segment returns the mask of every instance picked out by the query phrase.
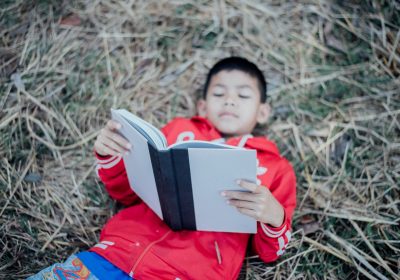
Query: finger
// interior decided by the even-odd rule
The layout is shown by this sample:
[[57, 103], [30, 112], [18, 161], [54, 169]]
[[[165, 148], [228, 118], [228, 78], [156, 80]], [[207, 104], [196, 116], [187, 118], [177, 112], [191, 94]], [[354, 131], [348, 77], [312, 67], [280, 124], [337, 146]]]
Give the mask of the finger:
[[100, 153], [104, 155], [110, 155], [115, 156], [113, 155], [117, 155], [121, 154], [119, 152], [114, 150], [107, 146], [102, 143], [99, 146]]
[[123, 154], [128, 152], [129, 151], [120, 146], [116, 143], [112, 141], [106, 141], [108, 142], [104, 142], [103, 145], [104, 145], [120, 154]]
[[114, 142], [118, 145], [124, 148], [125, 149], [130, 150], [132, 147], [132, 145], [123, 137], [116, 133], [109, 131], [105, 130], [107, 131], [104, 131], [104, 135], [113, 142]]
[[102, 143], [103, 145], [107, 146], [107, 147], [112, 149], [118, 153], [122, 154], [128, 152], [128, 150], [121, 146], [117, 143], [113, 141], [113, 140], [109, 138], [105, 138]]
[[241, 179], [236, 181], [238, 185], [254, 193], [258, 193], [262, 192], [263, 187], [251, 182], [245, 180], [241, 180]]
[[106, 125], [107, 128], [111, 130], [116, 130], [121, 128], [122, 127], [121, 124], [113, 120], [109, 120]]
[[255, 211], [258, 207], [256, 203], [248, 201], [240, 200], [227, 200], [227, 203], [230, 205], [234, 206], [238, 208], [244, 208], [249, 209]]
[[257, 212], [256, 211], [245, 208], [237, 208], [237, 210], [241, 213], [251, 217], [257, 220], [258, 218]]
[[252, 201], [256, 201], [258, 197], [257, 198], [257, 194], [251, 192], [235, 191], [226, 191], [222, 192], [222, 195], [228, 198], [241, 200]]
[[113, 150], [118, 153], [124, 153], [126, 150], [122, 147], [116, 143], [111, 139], [106, 136], [107, 135], [102, 134], [98, 136], [98, 141], [102, 146], [100, 147], [104, 147], [105, 146]]

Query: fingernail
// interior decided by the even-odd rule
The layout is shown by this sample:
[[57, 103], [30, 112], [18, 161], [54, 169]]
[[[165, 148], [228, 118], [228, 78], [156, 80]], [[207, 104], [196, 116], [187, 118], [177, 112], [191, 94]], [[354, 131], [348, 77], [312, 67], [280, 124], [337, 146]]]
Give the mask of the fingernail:
[[226, 202], [229, 206], [231, 204], [230, 200], [227, 200]]
[[238, 178], [235, 182], [239, 185], [241, 184], [241, 180], [239, 179]]
[[133, 148], [131, 147], [133, 146], [129, 143], [125, 146], [129, 149]]
[[122, 127], [121, 124], [117, 124], [117, 129], [120, 129]]
[[221, 192], [221, 195], [225, 197], [226, 196], [226, 192]]

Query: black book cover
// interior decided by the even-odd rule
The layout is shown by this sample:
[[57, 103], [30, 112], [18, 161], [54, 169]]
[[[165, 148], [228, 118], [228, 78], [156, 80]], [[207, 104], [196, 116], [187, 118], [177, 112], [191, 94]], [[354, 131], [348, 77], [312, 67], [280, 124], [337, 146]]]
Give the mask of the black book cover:
[[159, 151], [150, 144], [148, 144], [157, 190], [164, 221], [173, 230], [179, 230], [183, 229], [192, 230], [196, 230], [196, 225], [190, 171], [188, 153], [188, 149], [176, 149]]
[[181, 215], [183, 229], [196, 230], [196, 224], [194, 206], [191, 178], [190, 166], [189, 162], [188, 149], [172, 149], [171, 152], [173, 156], [173, 163], [174, 169], [175, 179], [177, 186], [177, 195], [179, 199]]

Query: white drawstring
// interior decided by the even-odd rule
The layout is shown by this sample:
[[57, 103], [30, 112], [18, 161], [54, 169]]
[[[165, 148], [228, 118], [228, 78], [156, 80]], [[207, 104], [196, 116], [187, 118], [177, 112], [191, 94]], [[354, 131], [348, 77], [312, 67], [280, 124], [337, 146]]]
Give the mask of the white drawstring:
[[217, 241], [215, 241], [215, 248], [217, 256], [218, 264], [222, 265], [220, 264], [222, 264], [222, 259], [219, 248]]
[[239, 142], [237, 146], [240, 147], [244, 147], [248, 139], [253, 137], [253, 135], [251, 134], [247, 134], [243, 136]]

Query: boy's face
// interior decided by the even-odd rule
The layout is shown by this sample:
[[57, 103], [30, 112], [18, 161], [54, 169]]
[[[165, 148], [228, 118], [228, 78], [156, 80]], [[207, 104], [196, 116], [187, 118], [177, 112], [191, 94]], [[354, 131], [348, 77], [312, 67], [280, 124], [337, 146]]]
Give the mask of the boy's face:
[[197, 107], [199, 115], [207, 118], [223, 135], [230, 136], [241, 136], [252, 132], [257, 123], [264, 124], [268, 119], [271, 107], [266, 103], [261, 103], [260, 92], [258, 88], [257, 80], [244, 72], [236, 70], [228, 71], [223, 70], [212, 77], [206, 95], [206, 100], [199, 100]]

